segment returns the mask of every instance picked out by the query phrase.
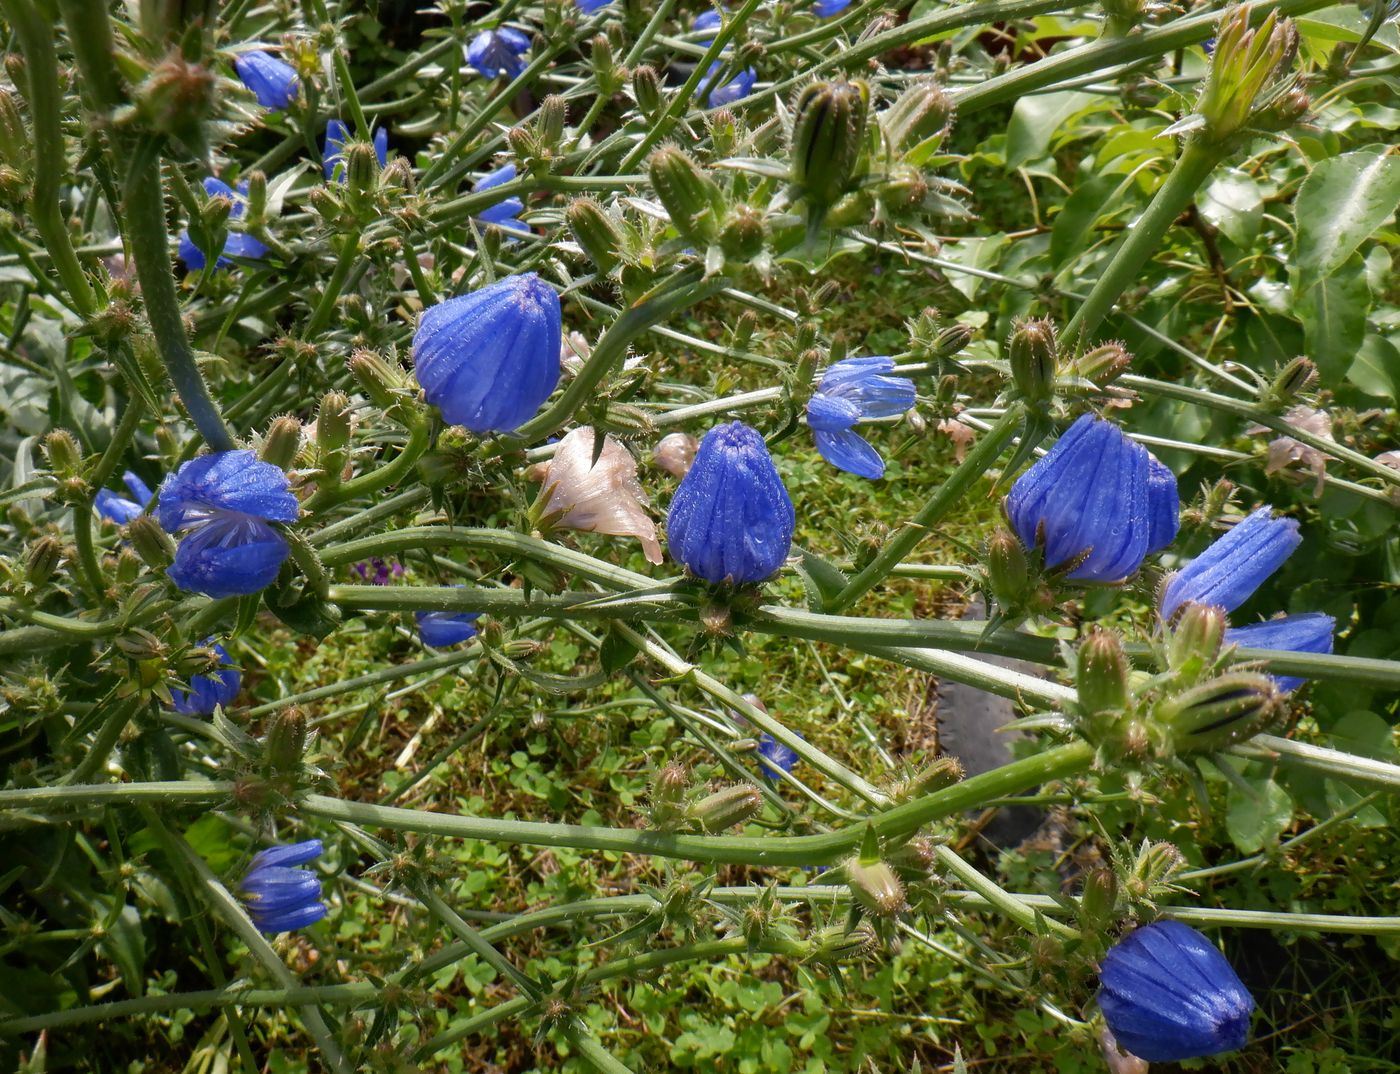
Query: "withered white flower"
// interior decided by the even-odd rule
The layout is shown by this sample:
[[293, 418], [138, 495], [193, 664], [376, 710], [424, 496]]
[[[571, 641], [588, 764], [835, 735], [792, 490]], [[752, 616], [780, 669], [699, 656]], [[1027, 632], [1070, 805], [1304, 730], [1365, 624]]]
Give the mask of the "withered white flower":
[[[1299, 469], [1311, 472], [1314, 480], [1314, 496], [1320, 496], [1323, 491], [1327, 460], [1326, 453], [1288, 436], [1280, 436], [1270, 441], [1265, 467], [1266, 474], [1289, 470], [1297, 463]], [[1286, 412], [1283, 417], [1288, 423], [1325, 440], [1333, 440], [1331, 417], [1327, 412], [1299, 404]], [[1262, 426], [1255, 426], [1246, 431], [1255, 434], [1270, 431]]]
[[594, 463], [595, 434], [593, 428], [585, 426], [571, 431], [560, 442], [544, 476], [542, 494], [546, 500], [541, 522], [546, 528], [560, 527], [619, 536], [633, 536], [641, 541], [647, 560], [659, 565], [663, 559], [654, 523], [645, 510], [648, 500], [638, 479], [636, 462], [630, 453], [611, 437], [605, 437], [601, 453]]
[[698, 447], [698, 442], [694, 437], [682, 432], [673, 432], [663, 437], [657, 444], [653, 453], [653, 462], [661, 469], [677, 477], [684, 477], [691, 467]]

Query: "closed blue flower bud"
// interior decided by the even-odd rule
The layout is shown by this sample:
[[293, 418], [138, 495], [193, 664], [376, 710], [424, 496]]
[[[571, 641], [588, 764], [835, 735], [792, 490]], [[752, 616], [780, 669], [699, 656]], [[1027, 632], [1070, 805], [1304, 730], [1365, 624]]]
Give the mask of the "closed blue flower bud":
[[153, 493], [140, 477], [131, 471], [126, 471], [123, 476], [123, 482], [131, 494], [131, 500], [105, 488], [96, 493], [95, 507], [100, 516], [121, 525], [125, 525], [141, 514], [152, 498]]
[[677, 488], [668, 516], [668, 539], [671, 555], [696, 575], [711, 582], [754, 583], [767, 579], [781, 567], [790, 549], [795, 522], [794, 508], [761, 435], [747, 424], [737, 421], [711, 429], [701, 442], [690, 470]]
[[1201, 554], [1170, 578], [1162, 594], [1158, 613], [1167, 621], [1187, 601], [1222, 607], [1227, 613], [1245, 602], [1264, 581], [1274, 573], [1301, 543], [1297, 520], [1273, 517], [1271, 508], [1265, 506], [1255, 511], [1214, 542]]
[[[1280, 650], [1293, 652], [1325, 654], [1332, 653], [1335, 621], [1331, 616], [1321, 613], [1305, 613], [1285, 616], [1246, 626], [1226, 629], [1224, 642], [1247, 648]], [[1274, 681], [1283, 692], [1292, 692], [1307, 680], [1295, 676], [1273, 675]]]
[[328, 908], [320, 901], [322, 892], [320, 879], [313, 871], [296, 867], [318, 858], [323, 850], [322, 841], [314, 839], [294, 844], [276, 846], [260, 852], [254, 858], [240, 885], [245, 905], [254, 924], [263, 933], [272, 935], [306, 927], [322, 919]]
[[1118, 582], [1136, 572], [1146, 555], [1161, 549], [1175, 536], [1178, 502], [1175, 478], [1165, 466], [1153, 468], [1151, 454], [1128, 438], [1117, 426], [1085, 413], [1063, 434], [1051, 450], [1015, 482], [1007, 499], [1007, 514], [1015, 531], [1027, 550], [1043, 544], [1044, 565], [1048, 570], [1080, 560], [1067, 576], [1079, 581]]
[[236, 72], [247, 88], [253, 92], [259, 104], [273, 111], [285, 110], [299, 94], [299, 78], [294, 68], [266, 51], [246, 51], [235, 56], [233, 62]]
[[718, 60], [712, 63], [699, 90], [700, 95], [708, 101], [709, 108], [718, 108], [732, 104], [745, 97], [752, 91], [757, 79], [757, 72], [751, 67], [739, 71], [727, 82], [716, 85], [726, 65], [724, 60]]
[[693, 33], [709, 33], [708, 37], [702, 39], [697, 43], [708, 46], [715, 40], [715, 34], [711, 31], [718, 31], [722, 26], [724, 9], [710, 9], [696, 16], [692, 22], [690, 28]]
[[[351, 140], [350, 131], [346, 124], [338, 118], [328, 119], [323, 146], [323, 163], [324, 173], [327, 180], [338, 179], [341, 183], [345, 182], [344, 166], [344, 145]], [[374, 130], [372, 139], [379, 165], [381, 169], [387, 164], [388, 138], [387, 127]], [[337, 168], [340, 168], [340, 175], [336, 175]]]
[[534, 273], [510, 276], [489, 286], [431, 307], [423, 315], [411, 346], [418, 380], [428, 402], [437, 407], [449, 424], [464, 426], [475, 433], [511, 432], [531, 418], [556, 387], [559, 378], [562, 323], [560, 303], [554, 288]]
[[893, 360], [883, 355], [848, 359], [833, 364], [824, 372], [817, 391], [808, 402], [807, 419], [821, 456], [837, 468], [871, 479], [883, 477], [885, 465], [877, 451], [851, 427], [859, 420], [900, 415], [915, 404], [915, 389], [912, 380], [887, 375], [895, 368]]
[[[253, 236], [243, 232], [228, 231], [222, 252], [216, 263], [216, 268], [230, 268], [234, 266], [233, 257], [255, 260], [264, 257], [268, 248]], [[230, 219], [240, 219], [245, 212], [248, 187], [246, 182], [240, 184], [236, 190], [220, 180], [209, 176], [202, 183], [208, 197], [222, 197], [232, 201]], [[206, 263], [206, 252], [199, 249], [194, 243], [187, 230], [182, 230], [179, 237], [178, 255], [189, 271], [201, 271]]]
[[244, 449], [203, 455], [182, 465], [161, 487], [157, 518], [166, 532], [182, 535], [174, 561], [167, 572], [178, 587], [218, 598], [255, 593], [272, 582], [290, 552], [286, 540], [269, 522], [292, 523], [298, 519], [299, 507], [284, 471]]
[[829, 18], [845, 10], [853, 0], [817, 0], [813, 4], [811, 9], [814, 14], [820, 18]]
[[241, 685], [241, 672], [232, 665], [232, 658], [223, 646], [207, 639], [201, 644], [214, 650], [218, 655], [222, 664], [231, 665], [208, 675], [191, 675], [189, 694], [176, 690], [171, 691], [173, 710], [186, 715], [208, 715], [213, 713], [216, 707], [228, 707], [237, 696]]
[[474, 624], [481, 614], [476, 612], [458, 613], [443, 611], [414, 613], [422, 643], [435, 648], [444, 648], [462, 643], [475, 636], [478, 632]]
[[511, 27], [502, 27], [495, 30], [486, 30], [476, 35], [468, 45], [466, 56], [468, 63], [487, 78], [503, 77], [509, 79], [515, 79], [524, 71], [527, 65], [523, 57], [530, 47], [530, 38], [524, 33]]
[[1160, 921], [1136, 930], [1109, 950], [1101, 965], [1098, 1002], [1108, 1026], [1120, 1045], [1130, 1053], [1148, 1062], [1171, 1062], [1236, 1050], [1246, 1044], [1254, 1000], [1222, 954], [1199, 932], [1176, 921]]
[[[514, 196], [510, 196], [478, 213], [476, 217], [481, 223], [521, 227], [517, 218], [524, 208], [521, 198]], [[509, 163], [486, 175], [472, 186], [472, 192], [477, 193], [491, 189], [515, 180], [517, 176], [517, 169], [513, 163]]]
[[770, 781], [776, 778], [777, 772], [790, 773], [799, 759], [799, 755], [791, 748], [777, 741], [772, 735], [765, 733], [760, 737], [757, 752], [760, 759], [760, 773]]

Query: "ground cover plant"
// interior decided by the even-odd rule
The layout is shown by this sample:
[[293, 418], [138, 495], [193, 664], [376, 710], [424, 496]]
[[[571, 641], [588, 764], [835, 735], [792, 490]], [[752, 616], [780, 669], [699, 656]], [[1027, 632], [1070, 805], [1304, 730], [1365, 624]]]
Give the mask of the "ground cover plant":
[[1396, 279], [1400, 44], [1392, 6], [1301, 0], [1231, 6], [1030, 0], [685, 4], [631, 0], [406, 4], [0, 0], [0, 916], [0, 1054], [20, 1071], [1102, 1071], [1396, 1071], [1400, 1066], [1397, 690], [1400, 686], [1400, 312]]

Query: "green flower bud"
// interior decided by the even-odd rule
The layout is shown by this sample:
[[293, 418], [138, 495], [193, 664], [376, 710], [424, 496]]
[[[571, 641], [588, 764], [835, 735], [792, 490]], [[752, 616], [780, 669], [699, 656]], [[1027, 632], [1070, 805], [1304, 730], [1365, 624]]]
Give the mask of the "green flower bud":
[[352, 432], [352, 412], [349, 398], [343, 392], [331, 391], [323, 396], [319, 405], [316, 423], [316, 439], [318, 466], [326, 477], [333, 481], [339, 480], [348, 458], [348, 447]]
[[32, 150], [30, 138], [22, 117], [18, 94], [6, 87], [0, 87], [0, 163], [13, 169], [19, 178], [28, 178], [32, 162]]
[[738, 116], [729, 108], [720, 108], [705, 114], [705, 122], [710, 134], [712, 149], [712, 159], [724, 159], [733, 155], [739, 143], [740, 130]]
[[862, 922], [853, 928], [837, 925], [829, 926], [817, 932], [813, 938], [811, 959], [818, 961], [833, 963], [843, 963], [863, 958], [873, 950], [877, 942], [875, 931], [868, 923]]
[[936, 82], [924, 81], [910, 86], [897, 99], [892, 106], [878, 117], [887, 140], [896, 154], [902, 154], [935, 135], [947, 134], [956, 108], [952, 99]]
[[946, 756], [938, 758], [907, 779], [896, 785], [892, 790], [892, 797], [897, 801], [905, 801], [927, 795], [954, 785], [964, 778], [964, 770], [960, 761], [954, 757]]
[[268, 210], [267, 191], [267, 178], [264, 172], [256, 169], [247, 173], [245, 177], [247, 184], [246, 205], [244, 215], [245, 226], [259, 225], [265, 222]]
[[565, 219], [575, 240], [599, 271], [605, 274], [612, 272], [620, 262], [619, 251], [622, 240], [621, 234], [610, 216], [596, 200], [583, 196], [571, 202], [565, 210]]
[[1163, 737], [1165, 746], [1178, 753], [1213, 751], [1244, 741], [1272, 725], [1286, 709], [1285, 697], [1267, 674], [1239, 671], [1223, 675], [1160, 701], [1153, 707], [1152, 720], [1155, 729]]
[[1079, 711], [1091, 741], [1099, 741], [1122, 719], [1129, 705], [1129, 666], [1120, 636], [1115, 632], [1093, 626], [1077, 650], [1075, 683], [1077, 690]]
[[47, 434], [43, 443], [50, 469], [61, 479], [82, 478], [82, 458], [78, 444], [73, 434], [64, 429], [58, 429]]
[[1121, 342], [1112, 341], [1100, 345], [1088, 351], [1077, 359], [1074, 364], [1074, 374], [1100, 387], [1106, 386], [1114, 381], [1131, 367], [1132, 357]]
[[767, 235], [767, 227], [762, 213], [747, 204], [739, 204], [734, 207], [721, 235], [721, 246], [727, 257], [739, 260], [749, 260], [762, 253]]
[[1222, 646], [1225, 631], [1228, 625], [1225, 612], [1221, 607], [1188, 602], [1178, 615], [1172, 630], [1167, 652], [1169, 668], [1190, 684], [1197, 682], [1214, 668]]
[[191, 63], [178, 51], [172, 51], [137, 88], [134, 94], [138, 113], [151, 129], [174, 137], [193, 150], [202, 150], [205, 142], [203, 122], [214, 111], [216, 78], [213, 72], [199, 64]]
[[891, 212], [897, 214], [912, 211], [922, 205], [929, 191], [929, 183], [921, 169], [906, 165], [899, 165], [892, 171], [891, 178], [879, 186], [877, 195], [882, 205]]
[[988, 541], [985, 562], [985, 568], [988, 585], [998, 605], [1003, 609], [1009, 611], [1022, 608], [1032, 587], [1030, 568], [1025, 550], [1018, 538], [1007, 530], [998, 529]]
[[672, 805], [679, 805], [684, 801], [690, 784], [690, 772], [682, 765], [673, 761], [668, 763], [657, 772], [652, 784], [652, 800], [657, 803], [664, 803]]
[[975, 329], [970, 325], [959, 323], [955, 323], [941, 330], [934, 339], [933, 353], [936, 358], [950, 358], [961, 352], [970, 342], [975, 334]]
[[561, 95], [550, 94], [541, 102], [537, 122], [537, 134], [539, 143], [545, 150], [552, 150], [558, 146], [563, 136], [567, 115], [567, 103]]
[[686, 154], [678, 148], [668, 146], [657, 150], [648, 161], [648, 171], [654, 191], [667, 211], [673, 225], [682, 237], [700, 247], [708, 247], [717, 240], [721, 223], [726, 215], [725, 197], [717, 184]]
[[54, 575], [63, 556], [64, 549], [61, 541], [55, 536], [47, 535], [30, 544], [25, 559], [25, 581], [35, 588], [40, 588], [46, 585]]
[[353, 353], [349, 361], [350, 372], [367, 396], [381, 409], [389, 410], [403, 402], [406, 397], [408, 382], [407, 375], [398, 364], [373, 351], [362, 349]]
[[847, 189], [862, 152], [870, 92], [864, 82], [819, 82], [806, 86], [795, 103], [792, 140], [792, 177], [808, 201], [818, 207], [830, 206]]
[[902, 881], [914, 883], [928, 880], [931, 875], [936, 856], [933, 842], [925, 837], [917, 836], [910, 839], [904, 844], [887, 855], [888, 862]]
[[1055, 327], [1049, 319], [1025, 319], [1014, 326], [1008, 345], [1008, 352], [1012, 378], [1017, 390], [1024, 399], [1034, 404], [1047, 402], [1053, 397], [1057, 367], [1057, 344]]
[[308, 729], [306, 716], [301, 709], [294, 706], [283, 710], [274, 716], [263, 743], [264, 760], [270, 774], [294, 778], [300, 771], [307, 741]]
[[1318, 373], [1315, 364], [1305, 357], [1296, 357], [1283, 366], [1266, 392], [1268, 402], [1280, 404], [1292, 403], [1300, 396], [1312, 390], [1317, 383]]
[[[1256, 29], [1249, 26], [1252, 10], [1248, 4], [1228, 8], [1221, 21], [1211, 59], [1211, 64], [1194, 111], [1206, 121], [1203, 136], [1220, 146], [1250, 127], [1266, 123], [1276, 125], [1290, 114], [1296, 119], [1298, 100], [1286, 101], [1292, 90], [1287, 81], [1299, 44], [1298, 30], [1290, 20], [1279, 18], [1277, 11], [1271, 10]], [[1306, 98], [1302, 98], [1301, 109], [1306, 111]]]
[[1155, 843], [1144, 841], [1135, 859], [1127, 880], [1126, 892], [1131, 898], [1139, 900], [1149, 899], [1170, 889], [1172, 877], [1185, 865], [1184, 857], [1174, 845], [1164, 842]]
[[640, 65], [632, 72], [632, 86], [634, 98], [643, 117], [650, 120], [662, 109], [661, 84], [657, 71], [649, 65]]
[[763, 801], [761, 792], [753, 785], [741, 784], [727, 787], [692, 804], [689, 809], [690, 818], [706, 833], [715, 833], [743, 823], [758, 813], [762, 806]]
[[1085, 931], [1091, 933], [1100, 933], [1107, 929], [1115, 919], [1118, 894], [1118, 883], [1116, 874], [1111, 868], [1101, 867], [1090, 872], [1086, 875], [1079, 903], [1079, 919]]
[[144, 514], [136, 517], [125, 528], [126, 537], [142, 562], [153, 571], [161, 572], [173, 562], [176, 549], [174, 541], [151, 515]]
[[302, 428], [299, 420], [289, 415], [284, 415], [275, 419], [269, 427], [260, 452], [260, 458], [284, 470], [289, 469], [293, 464], [301, 445]]
[[343, 146], [345, 165], [346, 186], [352, 199], [363, 205], [367, 204], [377, 191], [379, 183], [380, 167], [376, 149], [371, 143], [357, 140], [349, 142]]
[[610, 97], [617, 92], [626, 76], [625, 69], [617, 64], [611, 42], [605, 34], [597, 34], [590, 43], [590, 61], [600, 94]]
[[857, 858], [849, 861], [844, 867], [848, 885], [853, 896], [868, 912], [881, 917], [892, 917], [907, 907], [904, 888], [891, 865], [883, 861], [864, 863]]

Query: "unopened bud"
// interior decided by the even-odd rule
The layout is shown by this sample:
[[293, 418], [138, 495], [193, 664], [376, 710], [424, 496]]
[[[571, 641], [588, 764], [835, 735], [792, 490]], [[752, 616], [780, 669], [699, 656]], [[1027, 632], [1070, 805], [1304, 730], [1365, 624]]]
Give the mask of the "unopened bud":
[[376, 405], [385, 410], [391, 409], [403, 401], [407, 385], [407, 377], [401, 367], [376, 352], [368, 350], [358, 350], [349, 359], [349, 368], [356, 381], [365, 393]]
[[1005, 611], [1013, 611], [1023, 606], [1031, 587], [1030, 569], [1025, 549], [1018, 538], [1007, 530], [999, 529], [988, 540], [985, 565], [988, 586], [998, 605]]
[[905, 90], [890, 108], [880, 115], [880, 122], [886, 137], [896, 154], [903, 154], [929, 138], [947, 132], [955, 109], [953, 101], [942, 87], [931, 81], [917, 83]]
[[583, 197], [572, 201], [565, 210], [565, 219], [575, 240], [602, 274], [610, 273], [619, 263], [619, 251], [622, 240], [620, 232], [609, 215], [595, 199]]
[[376, 149], [372, 144], [362, 141], [351, 141], [344, 145], [342, 150], [345, 162], [346, 185], [351, 197], [366, 201], [376, 193], [379, 184], [380, 166]]
[[1112, 341], [1100, 345], [1088, 351], [1077, 359], [1074, 365], [1074, 371], [1080, 377], [1100, 387], [1106, 386], [1114, 381], [1131, 367], [1132, 357], [1121, 342]]
[[1127, 882], [1127, 894], [1134, 899], [1150, 899], [1169, 885], [1173, 877], [1185, 864], [1185, 859], [1179, 850], [1172, 844], [1164, 842], [1151, 843], [1145, 841], [1137, 854]]
[[752, 785], [741, 784], [727, 787], [692, 804], [689, 811], [692, 820], [706, 833], [716, 833], [745, 822], [760, 811], [763, 801], [761, 792]]
[[792, 177], [810, 203], [822, 207], [832, 204], [847, 188], [863, 149], [870, 90], [864, 82], [840, 82], [811, 83], [801, 92], [796, 103], [792, 139]]
[[268, 209], [266, 174], [260, 170], [254, 169], [246, 174], [247, 190], [245, 200], [244, 220], [252, 224], [260, 224], [265, 220]]
[[954, 785], [964, 779], [964, 770], [960, 761], [955, 757], [945, 756], [936, 759], [908, 779], [903, 781], [893, 788], [892, 795], [896, 801], [905, 801], [927, 795]]
[[888, 862], [902, 881], [914, 883], [925, 881], [930, 877], [936, 857], [933, 841], [921, 836], [917, 836], [910, 839], [904, 844], [887, 855]]
[[567, 103], [561, 95], [550, 94], [541, 102], [537, 122], [538, 140], [543, 149], [552, 149], [558, 146], [563, 136], [567, 115]]
[[1116, 632], [1094, 627], [1082, 641], [1077, 651], [1075, 683], [1077, 690], [1079, 712], [1085, 721], [1091, 740], [1097, 740], [1120, 720], [1129, 705], [1129, 665], [1120, 637]]
[[36, 588], [45, 586], [56, 572], [63, 555], [63, 544], [56, 536], [46, 535], [29, 546], [25, 559], [25, 581]]
[[666, 435], [658, 443], [653, 453], [653, 461], [661, 469], [677, 477], [684, 477], [693, 462], [698, 446], [698, 441], [687, 433], [675, 432]]
[[81, 452], [75, 437], [65, 429], [58, 429], [51, 432], [45, 437], [44, 446], [50, 469], [62, 479], [81, 477]]
[[1025, 319], [1014, 326], [1008, 345], [1009, 360], [1013, 382], [1022, 397], [1030, 403], [1044, 403], [1053, 397], [1057, 367], [1057, 341], [1053, 322], [1047, 319]]
[[678, 148], [669, 146], [654, 152], [648, 162], [648, 171], [653, 189], [667, 212], [674, 227], [683, 238], [701, 247], [708, 247], [718, 238], [721, 222], [725, 216], [725, 199], [717, 184], [686, 154]]
[[938, 358], [950, 358], [964, 350], [975, 334], [975, 329], [969, 324], [955, 323], [941, 330], [935, 338], [933, 350], [934, 356]]
[[904, 888], [893, 868], [883, 860], [865, 864], [858, 859], [853, 859], [844, 866], [848, 884], [854, 898], [871, 913], [881, 917], [892, 917], [907, 907]]
[[1188, 602], [1178, 614], [1168, 646], [1168, 666], [1188, 683], [1196, 682], [1213, 668], [1220, 652], [1228, 623], [1223, 609], [1217, 606]]
[[1152, 710], [1153, 723], [1165, 737], [1167, 745], [1178, 753], [1218, 750], [1244, 741], [1272, 725], [1286, 708], [1284, 696], [1270, 677], [1261, 673], [1240, 671], [1226, 674], [1159, 701]]
[[126, 525], [125, 536], [142, 562], [154, 572], [164, 571], [173, 561], [176, 550], [174, 541], [151, 515], [141, 514]]
[[381, 175], [381, 186], [387, 190], [396, 190], [411, 194], [416, 190], [416, 183], [411, 163], [405, 156], [395, 156], [386, 166]]
[[9, 88], [0, 87], [0, 163], [14, 169], [18, 178], [28, 177], [32, 160], [32, 147], [19, 105], [18, 95]]
[[1306, 357], [1295, 357], [1282, 368], [1273, 381], [1267, 393], [1270, 401], [1282, 404], [1294, 402], [1299, 396], [1312, 390], [1317, 383], [1318, 373], [1315, 364]]
[[268, 430], [260, 454], [261, 459], [285, 470], [292, 466], [301, 445], [302, 428], [299, 420], [289, 415], [284, 415], [274, 419]]
[[135, 92], [137, 106], [142, 117], [151, 128], [162, 133], [173, 135], [190, 146], [202, 146], [204, 138], [202, 124], [214, 107], [216, 78], [210, 69], [188, 61], [177, 49], [151, 71]]
[[286, 776], [295, 776], [300, 770], [306, 745], [308, 729], [306, 716], [301, 709], [293, 706], [278, 713], [273, 719], [264, 741], [264, 757], [270, 773]]
[[1101, 934], [1115, 919], [1118, 894], [1117, 876], [1111, 868], [1101, 867], [1086, 874], [1079, 904], [1079, 919], [1086, 932]]
[[747, 204], [740, 204], [733, 207], [720, 238], [721, 246], [727, 256], [740, 261], [749, 260], [761, 254], [764, 248], [767, 235], [767, 227], [762, 213]]
[[617, 65], [611, 42], [605, 34], [597, 34], [590, 43], [590, 61], [600, 93], [609, 97], [617, 91], [626, 72]]
[[319, 405], [316, 423], [316, 437], [317, 451], [320, 468], [331, 478], [339, 477], [347, 457], [347, 448], [352, 434], [352, 412], [349, 398], [343, 392], [331, 391], [323, 396]]
[[881, 204], [895, 214], [911, 211], [922, 205], [929, 192], [929, 183], [922, 170], [906, 165], [898, 165], [892, 172], [889, 180], [878, 186], [878, 196]]
[[662, 105], [660, 80], [657, 71], [649, 65], [641, 65], [634, 69], [632, 76], [632, 90], [639, 109], [644, 118], [651, 119], [660, 111]]
[[878, 939], [873, 929], [867, 922], [861, 922], [853, 928], [837, 925], [827, 927], [817, 932], [813, 938], [812, 959], [823, 962], [841, 963], [860, 959], [873, 950]]
[[652, 796], [658, 802], [678, 803], [683, 800], [690, 784], [690, 775], [685, 766], [671, 760], [657, 774], [653, 783]]

